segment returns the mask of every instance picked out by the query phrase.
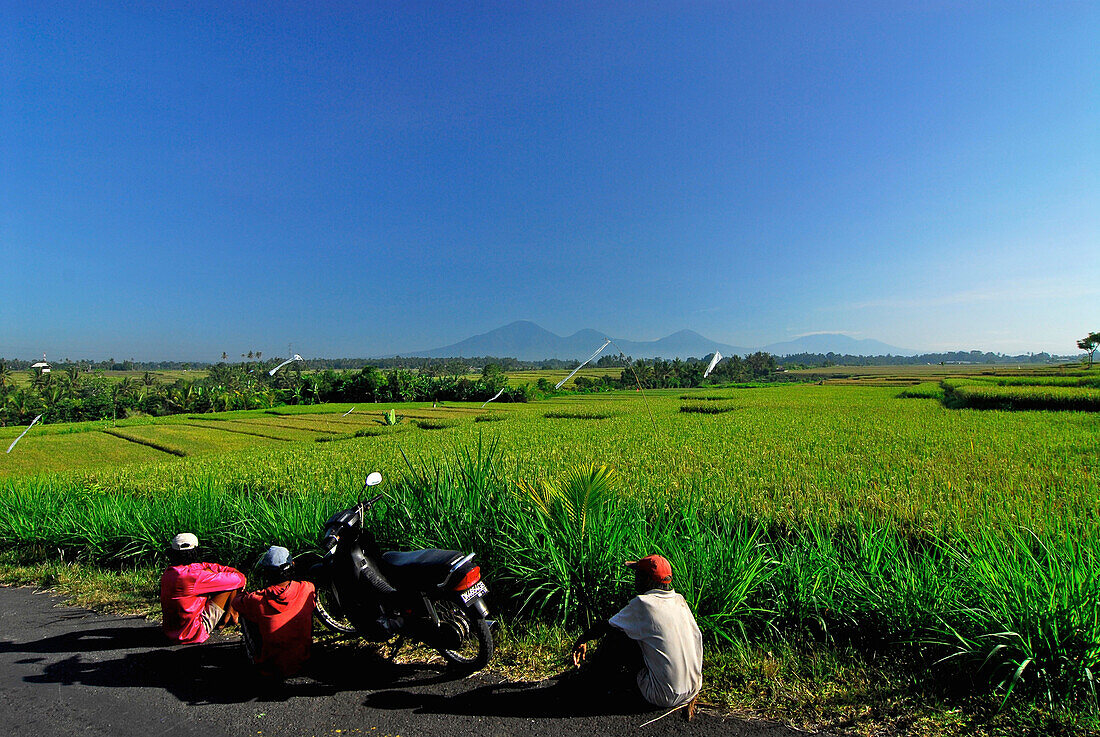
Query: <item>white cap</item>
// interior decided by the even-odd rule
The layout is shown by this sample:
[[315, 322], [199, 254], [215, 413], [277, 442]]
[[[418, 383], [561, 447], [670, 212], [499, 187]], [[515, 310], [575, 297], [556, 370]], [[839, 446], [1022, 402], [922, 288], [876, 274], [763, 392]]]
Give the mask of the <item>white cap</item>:
[[179, 551], [192, 549], [198, 547], [198, 539], [193, 533], [181, 533], [173, 537], [170, 543], [171, 549]]

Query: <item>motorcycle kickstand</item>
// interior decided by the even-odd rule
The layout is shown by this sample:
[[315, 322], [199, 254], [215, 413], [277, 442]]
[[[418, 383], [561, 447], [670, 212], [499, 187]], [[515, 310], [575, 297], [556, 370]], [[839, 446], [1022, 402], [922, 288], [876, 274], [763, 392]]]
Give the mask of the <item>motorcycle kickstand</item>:
[[388, 661], [393, 662], [406, 641], [404, 636], [399, 635], [395, 644], [393, 645], [387, 658]]

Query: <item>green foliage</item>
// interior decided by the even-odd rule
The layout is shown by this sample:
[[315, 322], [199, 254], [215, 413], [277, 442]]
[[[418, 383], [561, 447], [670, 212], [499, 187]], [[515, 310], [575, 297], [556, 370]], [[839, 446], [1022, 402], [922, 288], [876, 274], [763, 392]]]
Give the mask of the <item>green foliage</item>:
[[387, 426], [393, 426], [399, 424], [405, 417], [396, 414], [395, 410], [392, 408], [382, 413], [382, 417], [380, 423]]
[[1086, 351], [1088, 358], [1088, 366], [1091, 370], [1093, 363], [1093, 357], [1098, 347], [1100, 347], [1100, 332], [1091, 332], [1083, 338], [1077, 341], [1077, 347], [1082, 350]]
[[[507, 377], [497, 364], [486, 365], [487, 373], [477, 382], [457, 375], [435, 377], [402, 369], [381, 372], [371, 366], [355, 372], [324, 371], [316, 374], [303, 373], [297, 365], [269, 376], [267, 370], [278, 364], [274, 361], [210, 366], [205, 376], [191, 380], [180, 378], [166, 384], [148, 371], [139, 378], [109, 379], [103, 376], [82, 374], [76, 366], [48, 374], [34, 373], [25, 386], [15, 388], [10, 369], [0, 364], [0, 425], [25, 424], [41, 412], [45, 424], [87, 420], [120, 419], [138, 413], [155, 416], [247, 410], [325, 402], [485, 401], [507, 384]], [[531, 397], [528, 387], [505, 388], [501, 402], [525, 402]]]
[[1100, 673], [1100, 551], [1100, 536], [1095, 528], [1052, 536], [1039, 536], [1024, 528], [1009, 528], [1002, 537], [972, 532], [963, 534], [948, 548], [959, 571], [960, 607], [942, 615], [938, 626], [930, 628], [940, 638], [928, 641], [950, 651], [942, 660], [956, 665], [972, 676], [993, 684], [1008, 697], [1017, 689], [1040, 693], [1050, 705], [1070, 695], [1088, 699], [1097, 706], [1097, 678]]

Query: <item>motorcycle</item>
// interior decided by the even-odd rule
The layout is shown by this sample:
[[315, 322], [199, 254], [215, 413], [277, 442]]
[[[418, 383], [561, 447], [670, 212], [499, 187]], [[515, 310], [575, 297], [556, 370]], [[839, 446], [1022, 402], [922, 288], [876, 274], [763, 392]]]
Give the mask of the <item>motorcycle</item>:
[[[316, 587], [315, 616], [329, 629], [382, 643], [398, 636], [393, 653], [407, 640], [416, 640], [436, 649], [451, 666], [463, 672], [474, 672], [485, 667], [493, 655], [494, 645], [488, 611], [484, 598], [488, 591], [473, 555], [453, 550], [380, 551], [373, 533], [363, 524], [367, 512], [382, 498], [382, 493], [332, 515], [325, 525], [319, 544], [318, 560], [311, 565], [306, 576]], [[382, 483], [381, 474], [375, 471], [366, 478], [364, 490]]]

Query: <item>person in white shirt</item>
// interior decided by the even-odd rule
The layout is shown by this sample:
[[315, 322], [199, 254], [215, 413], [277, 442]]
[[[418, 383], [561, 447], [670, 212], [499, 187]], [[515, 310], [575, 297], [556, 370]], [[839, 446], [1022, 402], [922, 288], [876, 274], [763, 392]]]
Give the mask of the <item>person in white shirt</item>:
[[652, 706], [672, 708], [689, 704], [689, 716], [702, 683], [702, 636], [693, 615], [683, 596], [671, 588], [672, 570], [668, 560], [658, 554], [625, 564], [634, 570], [636, 595], [626, 606], [607, 621], [598, 623], [578, 639], [572, 651], [574, 665], [580, 667], [587, 657], [587, 642], [597, 637], [603, 637], [600, 647], [583, 669], [605, 677], [626, 670], [634, 675], [640, 695]]

